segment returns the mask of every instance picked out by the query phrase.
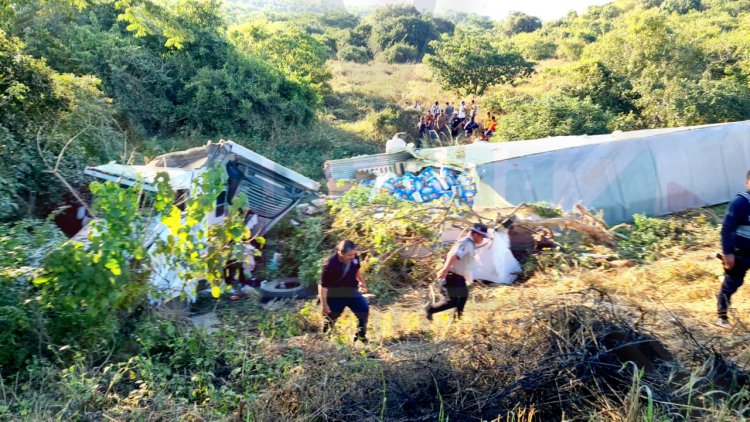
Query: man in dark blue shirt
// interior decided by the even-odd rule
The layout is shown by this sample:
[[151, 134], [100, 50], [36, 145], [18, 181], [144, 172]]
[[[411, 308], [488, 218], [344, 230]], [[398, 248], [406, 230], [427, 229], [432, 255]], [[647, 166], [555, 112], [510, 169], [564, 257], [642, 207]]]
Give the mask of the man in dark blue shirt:
[[725, 276], [718, 297], [718, 326], [729, 327], [727, 312], [730, 303], [731, 297], [744, 282], [744, 278], [750, 266], [750, 172], [747, 172], [745, 185], [747, 192], [739, 194], [729, 203], [722, 227], [721, 238]]
[[337, 245], [335, 253], [327, 259], [324, 264], [319, 289], [319, 294], [325, 319], [324, 331], [330, 330], [335, 323], [336, 319], [341, 315], [345, 307], [349, 307], [358, 319], [358, 329], [355, 339], [367, 343], [366, 333], [369, 310], [368, 301], [360, 294], [360, 289], [366, 293], [367, 287], [360, 273], [360, 259], [357, 253], [356, 246], [351, 240], [344, 240]]

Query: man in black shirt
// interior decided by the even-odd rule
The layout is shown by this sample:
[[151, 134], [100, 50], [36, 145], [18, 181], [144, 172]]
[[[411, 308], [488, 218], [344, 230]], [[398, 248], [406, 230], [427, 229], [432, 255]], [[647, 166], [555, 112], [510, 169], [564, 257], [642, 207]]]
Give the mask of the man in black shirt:
[[750, 266], [750, 170], [746, 176], [745, 186], [746, 192], [740, 193], [729, 203], [722, 226], [721, 237], [725, 275], [724, 280], [718, 295], [718, 312], [719, 318], [717, 324], [722, 327], [728, 327], [729, 325], [727, 313], [732, 295], [736, 292], [743, 283], [746, 274]]
[[324, 331], [330, 330], [338, 317], [342, 314], [345, 307], [349, 307], [358, 319], [358, 329], [355, 339], [367, 344], [366, 332], [369, 310], [368, 301], [360, 294], [360, 289], [364, 292], [368, 291], [366, 285], [359, 271], [360, 267], [360, 260], [357, 254], [356, 246], [351, 240], [344, 240], [337, 245], [336, 252], [324, 263], [319, 290], [319, 294], [325, 319]]

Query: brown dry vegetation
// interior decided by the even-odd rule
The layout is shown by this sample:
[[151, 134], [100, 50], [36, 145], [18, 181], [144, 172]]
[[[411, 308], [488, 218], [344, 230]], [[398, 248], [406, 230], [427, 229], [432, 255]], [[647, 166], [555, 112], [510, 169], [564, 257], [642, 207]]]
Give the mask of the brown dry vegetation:
[[[174, 326], [161, 322], [133, 333], [145, 349], [139, 357], [122, 363], [82, 361], [62, 371], [42, 365], [29, 369], [27, 384], [0, 378], [0, 414], [15, 420], [100, 420], [373, 421], [540, 421], [573, 420], [619, 421], [658, 420], [742, 420], [747, 414], [750, 355], [746, 344], [750, 336], [750, 290], [741, 289], [734, 298], [729, 331], [715, 327], [715, 296], [722, 270], [714, 255], [718, 245], [718, 223], [712, 211], [695, 210], [670, 219], [680, 237], [669, 237], [654, 256], [626, 269], [607, 260], [591, 263], [571, 249], [564, 258], [557, 252], [544, 252], [537, 271], [525, 282], [512, 286], [475, 286], [463, 320], [454, 323], [449, 313], [437, 315], [431, 324], [421, 310], [428, 291], [425, 284], [372, 300], [369, 345], [352, 344], [356, 320], [347, 310], [331, 336], [320, 333], [322, 318], [314, 301], [261, 304], [250, 298], [236, 302], [211, 302], [223, 326], [214, 335], [179, 324]], [[424, 284], [432, 275], [424, 274]]]
[[[716, 227], [696, 223], [689, 215], [684, 222], [696, 237], [695, 244], [664, 250], [658, 260], [631, 268], [575, 269], [556, 274], [537, 274], [521, 285], [502, 287], [475, 286], [464, 320], [454, 323], [448, 314], [437, 316], [431, 325], [421, 313], [424, 291], [407, 291], [395, 304], [380, 306], [375, 302], [370, 320], [371, 346], [350, 345], [356, 323], [350, 314], [339, 323], [339, 332], [330, 339], [316, 332], [322, 320], [309, 306], [302, 319], [308, 333], [269, 346], [274, 354], [285, 348], [296, 348], [302, 352], [301, 363], [286, 381], [262, 394], [245, 413], [253, 420], [569, 420], [738, 420], [745, 416], [746, 394], [738, 385], [732, 385], [731, 374], [737, 375], [739, 384], [747, 381], [744, 370], [750, 363], [747, 343], [750, 333], [744, 323], [750, 320], [750, 291], [741, 289], [735, 297], [732, 317], [735, 322], [729, 331], [715, 327], [715, 296], [722, 270], [714, 255], [718, 239]], [[627, 361], [637, 362], [640, 373]]]

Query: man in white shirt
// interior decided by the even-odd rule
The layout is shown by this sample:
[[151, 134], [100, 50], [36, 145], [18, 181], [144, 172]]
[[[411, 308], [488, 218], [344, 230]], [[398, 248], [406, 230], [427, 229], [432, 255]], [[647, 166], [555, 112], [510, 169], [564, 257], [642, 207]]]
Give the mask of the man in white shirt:
[[456, 308], [456, 319], [460, 319], [469, 296], [468, 284], [473, 282], [472, 268], [476, 249], [489, 236], [487, 226], [480, 224], [476, 224], [472, 227], [470, 235], [457, 242], [450, 251], [443, 267], [439, 274], [439, 278], [446, 288], [448, 296], [444, 301], [434, 304], [427, 304], [425, 308], [427, 320], [432, 320], [432, 315], [449, 309]]

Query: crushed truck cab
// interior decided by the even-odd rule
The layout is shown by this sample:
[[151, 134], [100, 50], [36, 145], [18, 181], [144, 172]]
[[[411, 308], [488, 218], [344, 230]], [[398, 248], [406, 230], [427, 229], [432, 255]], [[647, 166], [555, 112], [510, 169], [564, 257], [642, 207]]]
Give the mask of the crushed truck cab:
[[[319, 190], [320, 184], [231, 141], [220, 141], [187, 150], [165, 154], [157, 157], [145, 165], [127, 165], [111, 163], [85, 169], [85, 174], [106, 181], [113, 181], [125, 186], [139, 184], [145, 191], [156, 191], [155, 181], [158, 174], [165, 173], [169, 174], [170, 185], [178, 196], [189, 195], [195, 180], [210, 168], [218, 166], [224, 169], [224, 189], [217, 199], [213, 212], [205, 217], [203, 224], [218, 224], [226, 217], [232, 200], [240, 193], [246, 196], [248, 212], [245, 224], [256, 236], [263, 236], [306, 196]], [[171, 266], [166, 258], [155, 253], [157, 239], [166, 239], [170, 230], [160, 222], [150, 226], [145, 246], [152, 258], [152, 271], [150, 282], [155, 287], [152, 302], [165, 302], [186, 295], [190, 301], [195, 301], [197, 280], [184, 280], [180, 278], [176, 269]], [[75, 236], [78, 240], [85, 240], [88, 227], [84, 227], [81, 233]]]

